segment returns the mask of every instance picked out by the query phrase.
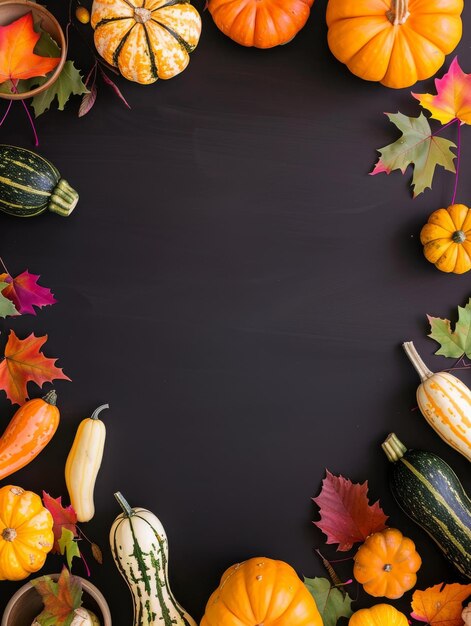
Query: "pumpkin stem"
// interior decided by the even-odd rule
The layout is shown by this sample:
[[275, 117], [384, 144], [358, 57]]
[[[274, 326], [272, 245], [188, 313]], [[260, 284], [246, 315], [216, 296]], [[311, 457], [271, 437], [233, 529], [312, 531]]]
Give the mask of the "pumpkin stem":
[[52, 193], [48, 206], [49, 210], [59, 215], [66, 217], [71, 214], [77, 203], [79, 198], [78, 194], [69, 184], [66, 180], [60, 179]]
[[42, 398], [46, 403], [47, 403], [53, 406], [56, 406], [57, 398], [57, 394], [55, 390], [54, 389], [50, 391]]
[[109, 404], [103, 404], [96, 408], [90, 417], [90, 419], [97, 420], [100, 412], [105, 409], [109, 409]]
[[457, 230], [452, 234], [452, 238], [453, 242], [458, 244], [462, 243], [466, 240], [466, 236], [465, 232], [461, 230]]
[[407, 355], [410, 361], [416, 370], [422, 382], [423, 382], [434, 375], [432, 371], [428, 369], [418, 353], [412, 341], [408, 342], [403, 342], [403, 348]]
[[134, 18], [137, 23], [144, 24], [152, 17], [152, 14], [150, 10], [144, 7], [136, 7], [138, 8], [134, 8]]
[[121, 507], [124, 513], [127, 517], [130, 517], [134, 515], [134, 513], [132, 509], [126, 500], [120, 492], [117, 492], [113, 494]]
[[408, 7], [408, 0], [392, 0], [391, 9], [386, 13], [387, 17], [391, 23], [395, 26], [404, 24], [408, 18], [410, 14]]
[[408, 449], [402, 443], [394, 433], [390, 433], [382, 445], [382, 448], [390, 462], [396, 462], [401, 459]]
[[15, 529], [11, 528], [5, 528], [2, 532], [2, 538], [6, 541], [12, 542], [16, 537], [17, 536], [17, 532]]

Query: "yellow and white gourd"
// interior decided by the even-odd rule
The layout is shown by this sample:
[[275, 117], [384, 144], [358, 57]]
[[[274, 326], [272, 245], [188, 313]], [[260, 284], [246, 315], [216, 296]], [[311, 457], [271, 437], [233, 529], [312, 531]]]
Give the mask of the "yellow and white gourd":
[[434, 373], [427, 368], [414, 346], [413, 342], [405, 342], [403, 347], [408, 357], [422, 380], [417, 390], [417, 399], [418, 405], [424, 417], [444, 441], [471, 461], [471, 390], [458, 378], [447, 372]]
[[107, 403], [98, 407], [89, 418], [84, 419], [79, 425], [74, 441], [66, 462], [65, 471], [65, 477], [71, 503], [76, 513], [78, 522], [86, 522], [92, 519], [95, 513], [94, 500], [94, 489], [97, 476], [102, 460], [106, 435], [106, 426], [98, 417], [101, 411], [110, 407]]
[[145, 508], [131, 508], [119, 491], [115, 496], [123, 511], [113, 522], [110, 533], [110, 545], [114, 560], [119, 571], [125, 580], [132, 594], [134, 610], [133, 626], [196, 626], [196, 622], [181, 606], [176, 600], [170, 588], [168, 577], [168, 542], [165, 530], [157, 517]]

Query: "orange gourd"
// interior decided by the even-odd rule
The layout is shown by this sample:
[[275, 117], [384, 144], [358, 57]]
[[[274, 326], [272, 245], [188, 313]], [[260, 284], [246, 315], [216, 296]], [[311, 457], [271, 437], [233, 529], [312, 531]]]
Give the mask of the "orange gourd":
[[420, 238], [424, 248], [424, 254], [428, 261], [435, 264], [438, 269], [444, 272], [461, 274], [471, 270], [471, 210], [463, 204], [453, 204], [446, 209], [442, 208], [432, 213], [420, 233]]
[[126, 79], [143, 84], [150, 84], [159, 79], [170, 79], [184, 70], [189, 62], [189, 55], [197, 46], [201, 31], [201, 19], [197, 10], [186, 0], [94, 0], [92, 7], [91, 24], [94, 30], [94, 40], [97, 51], [110, 64], [116, 66]]
[[269, 48], [289, 42], [304, 26], [309, 16], [311, 7], [314, 0], [208, 0], [208, 9], [211, 14], [216, 25], [224, 34], [243, 46], [262, 48]]
[[387, 604], [377, 604], [370, 608], [366, 608], [358, 610], [350, 617], [348, 626], [408, 626], [408, 621], [406, 616], [391, 605]]
[[416, 573], [421, 565], [421, 559], [415, 548], [413, 541], [403, 536], [398, 529], [387, 528], [368, 537], [358, 550], [354, 558], [354, 577], [363, 587], [366, 592], [375, 597], [386, 597], [390, 599], [395, 599], [399, 598], [416, 584], [417, 577]]
[[55, 391], [51, 390], [46, 396], [28, 401], [17, 410], [0, 439], [0, 479], [5, 478], [28, 464], [40, 453], [53, 437], [59, 424], [60, 416], [59, 410], [56, 405], [57, 396]]
[[338, 60], [346, 64], [351, 72], [364, 80], [377, 81], [390, 88], [403, 88], [434, 75], [444, 62], [445, 56], [453, 50], [461, 39], [462, 30], [461, 13], [463, 9], [463, 0], [329, 0], [327, 9], [328, 43], [331, 51]]
[[53, 546], [54, 538], [52, 529], [53, 521], [51, 514], [43, 505], [39, 496], [34, 493], [12, 485], [8, 485], [0, 488], [0, 580], [20, 580], [25, 578], [31, 573], [38, 571], [43, 565], [47, 555]]
[[322, 619], [313, 598], [292, 567], [283, 562], [263, 557], [257, 557], [231, 567], [223, 574], [219, 586], [209, 598], [201, 626], [232, 626], [236, 624], [252, 624], [256, 626], [322, 626]]

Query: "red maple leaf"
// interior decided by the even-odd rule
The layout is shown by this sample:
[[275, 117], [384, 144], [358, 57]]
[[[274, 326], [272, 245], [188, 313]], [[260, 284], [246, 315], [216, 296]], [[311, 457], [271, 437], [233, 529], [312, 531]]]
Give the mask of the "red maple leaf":
[[312, 500], [319, 506], [321, 520], [312, 522], [321, 529], [327, 536], [327, 544], [339, 544], [337, 550], [344, 551], [350, 550], [355, 543], [362, 542], [372, 533], [383, 530], [386, 526], [387, 517], [382, 510], [378, 501], [370, 506], [367, 495], [368, 489], [367, 480], [362, 484], [353, 483], [341, 476], [335, 476], [326, 469], [326, 477], [323, 481], [320, 495]]
[[38, 275], [33, 275], [27, 270], [14, 278], [6, 273], [0, 274], [0, 282], [5, 282], [9, 285], [2, 290], [2, 295], [11, 300], [20, 314], [36, 314], [33, 306], [40, 308], [44, 306], [51, 305], [57, 302], [49, 288], [43, 287], [37, 284], [37, 280], [41, 277]]
[[6, 26], [0, 26], [0, 83], [10, 80], [15, 81], [40, 76], [44, 76], [58, 65], [60, 59], [36, 55], [33, 51], [40, 37], [40, 33], [34, 32], [32, 12], [30, 12]]
[[81, 606], [82, 594], [82, 586], [80, 578], [73, 576], [64, 566], [56, 584], [49, 576], [43, 576], [30, 581], [42, 597], [44, 609], [36, 619], [39, 624], [54, 624], [54, 626], [65, 626], [71, 624], [76, 610]]
[[0, 389], [4, 390], [9, 400], [14, 404], [21, 404], [27, 399], [27, 382], [32, 381], [41, 387], [46, 382], [58, 379], [71, 380], [55, 364], [57, 359], [44, 357], [40, 350], [47, 340], [47, 335], [37, 338], [33, 333], [23, 340], [19, 339], [13, 330], [11, 330], [6, 344], [4, 358], [0, 363]]
[[72, 506], [63, 507], [60, 497], [54, 499], [43, 490], [43, 503], [52, 515], [54, 523], [53, 527], [54, 539], [54, 543], [52, 553], [61, 553], [61, 551], [58, 543], [64, 528], [69, 530], [76, 536], [78, 535], [76, 526], [77, 520], [77, 516]]

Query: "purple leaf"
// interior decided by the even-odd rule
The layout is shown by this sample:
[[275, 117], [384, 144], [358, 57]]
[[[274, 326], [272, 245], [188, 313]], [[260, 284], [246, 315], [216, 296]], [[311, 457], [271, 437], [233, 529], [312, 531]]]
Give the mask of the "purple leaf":
[[116, 84], [106, 75], [104, 71], [100, 68], [101, 74], [105, 83], [111, 87], [117, 96], [118, 96], [128, 109], [131, 109], [131, 107]]
[[78, 116], [82, 117], [90, 111], [94, 104], [96, 100], [97, 94], [97, 90], [94, 82], [90, 88], [90, 91], [83, 96], [79, 109]]

